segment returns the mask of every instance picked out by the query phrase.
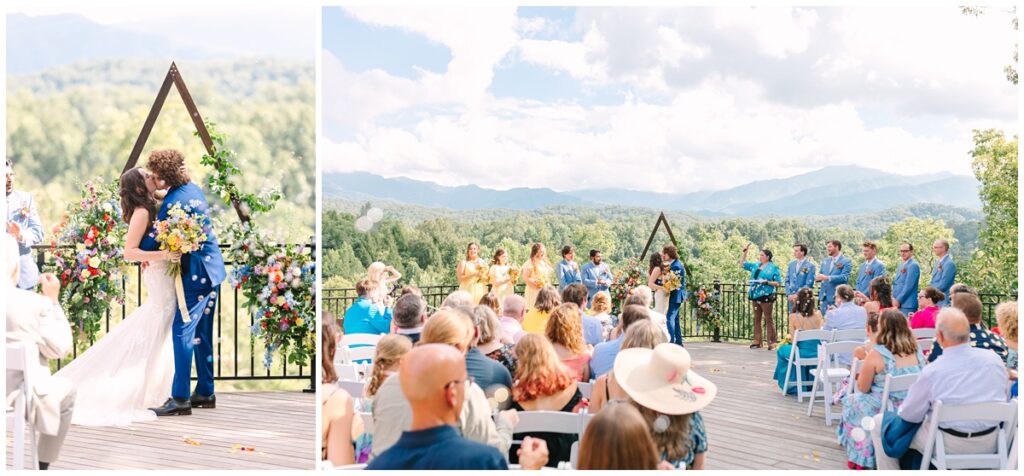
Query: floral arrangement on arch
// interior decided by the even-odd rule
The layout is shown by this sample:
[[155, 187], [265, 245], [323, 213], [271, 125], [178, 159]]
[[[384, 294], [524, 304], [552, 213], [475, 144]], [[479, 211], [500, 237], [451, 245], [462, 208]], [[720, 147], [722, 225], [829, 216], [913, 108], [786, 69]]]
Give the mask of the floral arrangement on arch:
[[631, 289], [641, 285], [646, 285], [646, 281], [647, 272], [644, 266], [637, 260], [632, 258], [627, 260], [620, 270], [615, 275], [609, 289], [612, 299], [612, 309], [615, 310], [617, 315], [622, 313], [621, 307]]
[[117, 181], [107, 183], [100, 177], [83, 184], [80, 201], [69, 205], [60, 223], [52, 229], [53, 237], [50, 242], [51, 252], [54, 257], [54, 271], [61, 283], [59, 300], [80, 342], [93, 340], [100, 329], [103, 321], [112, 304], [124, 305], [123, 274], [123, 249], [127, 226], [122, 220]]
[[704, 287], [700, 287], [689, 293], [688, 300], [697, 322], [701, 326], [706, 326], [713, 329], [722, 327], [722, 318], [721, 293], [712, 289], [710, 290]]

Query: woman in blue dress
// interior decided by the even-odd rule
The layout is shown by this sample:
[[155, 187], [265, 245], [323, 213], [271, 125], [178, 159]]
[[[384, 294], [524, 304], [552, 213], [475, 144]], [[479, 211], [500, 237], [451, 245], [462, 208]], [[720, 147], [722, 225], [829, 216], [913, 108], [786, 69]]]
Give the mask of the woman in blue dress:
[[[925, 360], [905, 316], [898, 310], [884, 310], [879, 319], [876, 342], [868, 353], [856, 381], [857, 391], [846, 395], [842, 398], [843, 408], [842, 422], [837, 429], [838, 442], [846, 449], [850, 469], [867, 469], [876, 467], [871, 432], [881, 430], [874, 427], [873, 417], [883, 410], [882, 394], [886, 375], [897, 376], [920, 373], [925, 364]], [[906, 391], [890, 392], [888, 399], [897, 409], [907, 395]]]
[[[797, 330], [814, 330], [821, 329], [823, 325], [823, 319], [814, 300], [813, 291], [809, 288], [802, 288], [797, 293], [797, 299], [793, 311], [789, 316], [789, 340], [792, 341]], [[793, 344], [788, 342], [777, 349], [777, 363], [774, 374], [774, 378], [782, 390], [787, 372], [787, 366]], [[809, 340], [796, 343], [800, 358], [817, 358], [819, 340]], [[787, 394], [796, 394], [797, 368], [795, 364], [789, 371], [791, 386], [787, 390]], [[798, 371], [803, 371], [802, 380], [808, 387], [813, 380], [812, 372], [815, 366], [805, 366]]]
[[764, 318], [769, 350], [773, 349], [776, 344], [776, 334], [772, 314], [774, 303], [776, 299], [776, 287], [781, 286], [782, 279], [780, 269], [772, 262], [773, 254], [768, 248], [760, 251], [759, 262], [746, 262], [747, 255], [752, 244], [748, 244], [744, 249], [740, 262], [743, 268], [751, 273], [750, 284], [748, 296], [752, 303], [754, 314], [754, 341], [749, 348], [760, 348], [762, 344], [762, 332], [761, 323]]

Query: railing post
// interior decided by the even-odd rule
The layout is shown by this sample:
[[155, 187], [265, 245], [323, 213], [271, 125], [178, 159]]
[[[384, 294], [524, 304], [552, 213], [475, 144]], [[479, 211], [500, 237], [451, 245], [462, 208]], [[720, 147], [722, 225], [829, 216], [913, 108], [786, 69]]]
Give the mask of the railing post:
[[[721, 283], [719, 279], [715, 279], [713, 283], [714, 291], [716, 295], [716, 301], [718, 304], [718, 308], [715, 312], [722, 312], [721, 305]], [[713, 342], [720, 343], [721, 341], [721, 330], [719, 325], [715, 325], [713, 329]]]

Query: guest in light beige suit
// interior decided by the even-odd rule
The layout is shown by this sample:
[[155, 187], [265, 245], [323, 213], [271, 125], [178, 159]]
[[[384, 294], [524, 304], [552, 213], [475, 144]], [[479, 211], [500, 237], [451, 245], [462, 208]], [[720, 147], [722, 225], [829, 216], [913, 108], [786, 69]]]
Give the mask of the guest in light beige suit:
[[[28, 369], [32, 387], [29, 418], [39, 435], [38, 454], [40, 469], [45, 469], [57, 459], [65, 437], [70, 426], [75, 396], [75, 391], [69, 379], [51, 376], [48, 360], [62, 358], [72, 349], [73, 341], [68, 321], [58, 302], [60, 283], [51, 273], [43, 275], [41, 281], [42, 295], [17, 288], [19, 265], [17, 244], [11, 236], [4, 234], [3, 240], [6, 299], [6, 343], [23, 343], [30, 351]], [[16, 397], [22, 376], [8, 372], [6, 379], [7, 404], [11, 405]]]

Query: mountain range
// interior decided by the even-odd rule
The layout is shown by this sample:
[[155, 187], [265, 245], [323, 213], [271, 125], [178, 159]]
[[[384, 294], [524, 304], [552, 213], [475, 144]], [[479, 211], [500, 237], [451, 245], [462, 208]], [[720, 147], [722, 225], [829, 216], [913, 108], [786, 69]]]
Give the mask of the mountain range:
[[945, 173], [905, 176], [857, 166], [832, 166], [787, 178], [756, 181], [728, 189], [674, 194], [615, 189], [597, 189], [561, 192], [545, 188], [517, 188], [497, 190], [471, 185], [453, 187], [401, 177], [387, 178], [363, 172], [325, 173], [323, 180], [323, 194], [326, 199], [367, 200], [385, 200], [416, 205], [463, 210], [501, 208], [528, 210], [554, 206], [604, 206], [609, 205], [689, 212], [706, 216], [775, 216], [834, 215], [870, 212], [924, 203], [979, 209], [978, 182], [972, 177]]

